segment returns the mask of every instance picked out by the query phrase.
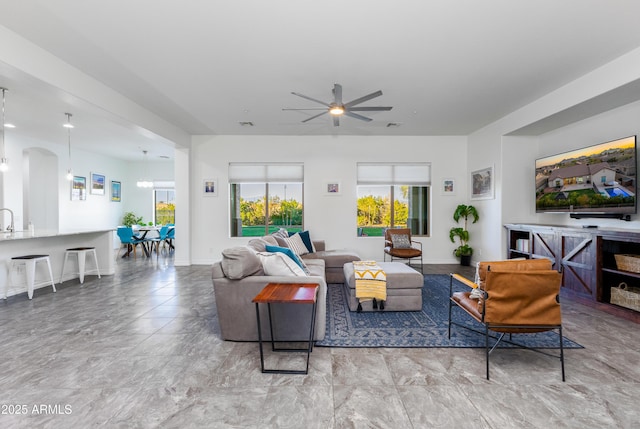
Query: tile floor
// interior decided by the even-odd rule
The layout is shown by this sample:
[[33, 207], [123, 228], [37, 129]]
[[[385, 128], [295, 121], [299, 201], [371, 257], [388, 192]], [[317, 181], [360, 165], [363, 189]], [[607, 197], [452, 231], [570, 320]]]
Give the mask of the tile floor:
[[[485, 380], [483, 349], [313, 349], [309, 376], [260, 374], [257, 344], [220, 341], [209, 266], [173, 267], [171, 258], [118, 260], [116, 274], [99, 279], [90, 275], [83, 286], [73, 280], [60, 285], [55, 295], [48, 289], [38, 290], [31, 302], [22, 294], [0, 303], [0, 428], [81, 428], [96, 427], [125, 428], [461, 428], [631, 428], [640, 425], [640, 326], [571, 302], [563, 303], [565, 334], [586, 348], [566, 351], [567, 383], [561, 382], [558, 360], [525, 351], [498, 350], [492, 360], [490, 381]], [[277, 365], [294, 364], [303, 357], [267, 354], [267, 363]], [[460, 266], [427, 266], [425, 272], [447, 272]]]

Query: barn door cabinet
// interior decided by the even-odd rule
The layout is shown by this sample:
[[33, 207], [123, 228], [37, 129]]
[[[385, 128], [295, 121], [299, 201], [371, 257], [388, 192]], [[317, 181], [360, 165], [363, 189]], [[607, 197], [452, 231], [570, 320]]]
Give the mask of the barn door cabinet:
[[507, 255], [509, 259], [522, 257], [527, 258], [546, 258], [551, 260], [555, 269], [562, 269], [562, 296], [635, 321], [640, 323], [640, 312], [615, 305], [610, 303], [611, 288], [619, 285], [623, 282], [630, 286], [640, 287], [640, 274], [618, 269], [615, 258], [615, 254], [629, 254], [640, 255], [640, 231], [543, 225], [531, 224], [507, 224]]

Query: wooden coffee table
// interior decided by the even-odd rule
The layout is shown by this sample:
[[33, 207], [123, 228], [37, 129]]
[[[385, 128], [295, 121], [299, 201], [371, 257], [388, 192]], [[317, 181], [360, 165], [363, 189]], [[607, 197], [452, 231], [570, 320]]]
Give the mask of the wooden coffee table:
[[[261, 365], [261, 371], [265, 373], [308, 374], [309, 359], [313, 346], [313, 337], [315, 325], [315, 321], [318, 285], [317, 284], [291, 283], [269, 283], [263, 289], [252, 301], [256, 306], [256, 312], [258, 333]], [[307, 349], [285, 348], [276, 348], [273, 331], [271, 307], [271, 303], [288, 304], [311, 304], [312, 308], [310, 331], [308, 345]], [[267, 304], [269, 317], [269, 325], [271, 337], [272, 351], [277, 352], [307, 352], [306, 370], [274, 369], [265, 369], [260, 318], [259, 304]]]

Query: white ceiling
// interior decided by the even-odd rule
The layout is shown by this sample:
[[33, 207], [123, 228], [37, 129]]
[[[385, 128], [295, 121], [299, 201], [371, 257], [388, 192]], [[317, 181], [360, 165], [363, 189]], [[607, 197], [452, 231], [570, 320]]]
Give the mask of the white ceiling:
[[[192, 135], [204, 134], [347, 135], [466, 135], [640, 46], [640, 2], [633, 0], [395, 0], [326, 0], [322, 2], [306, 0], [181, 1], [157, 0], [0, 0], [0, 24]], [[74, 138], [89, 148], [130, 159], [140, 157], [141, 147], [156, 156], [172, 156], [171, 146], [113, 112], [47, 85], [8, 64], [0, 63], [0, 85], [10, 89], [7, 100], [7, 118], [19, 126], [10, 133], [66, 141], [64, 129], [60, 128], [66, 110], [74, 112]], [[389, 112], [363, 112], [374, 120], [369, 123], [343, 117], [340, 127], [333, 127], [328, 114], [304, 124], [300, 121], [318, 112], [282, 111], [286, 108], [319, 107], [290, 93], [294, 91], [329, 102], [333, 83], [342, 83], [345, 102], [381, 89], [384, 95], [362, 104], [368, 106], [394, 106]], [[240, 126], [242, 121], [253, 121], [253, 127]], [[400, 123], [400, 127], [386, 127], [389, 122]]]

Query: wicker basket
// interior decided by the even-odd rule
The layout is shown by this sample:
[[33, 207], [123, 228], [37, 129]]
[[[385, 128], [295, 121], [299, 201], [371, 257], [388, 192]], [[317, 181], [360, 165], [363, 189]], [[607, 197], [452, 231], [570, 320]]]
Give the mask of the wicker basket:
[[617, 287], [611, 287], [611, 294], [610, 303], [614, 304], [637, 311], [640, 311], [640, 288], [627, 286], [624, 282]]
[[617, 268], [620, 270], [632, 272], [636, 273], [640, 273], [640, 255], [624, 254], [616, 254], [614, 255], [616, 262]]

